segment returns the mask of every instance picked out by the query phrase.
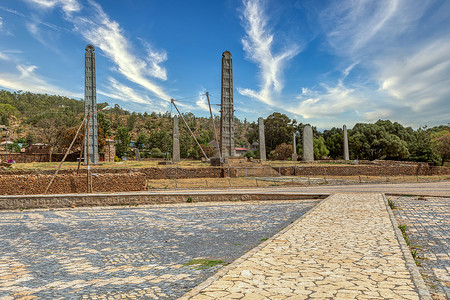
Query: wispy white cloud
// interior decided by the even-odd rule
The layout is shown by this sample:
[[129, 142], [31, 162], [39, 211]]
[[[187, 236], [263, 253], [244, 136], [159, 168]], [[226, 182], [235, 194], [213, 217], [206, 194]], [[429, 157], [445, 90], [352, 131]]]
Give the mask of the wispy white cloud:
[[343, 0], [345, 1], [334, 2], [320, 14], [319, 18], [324, 29], [329, 43], [338, 54], [346, 56], [350, 55], [354, 58], [376, 53], [385, 50], [389, 50], [392, 42], [399, 41], [405, 32], [411, 30], [411, 25], [419, 19], [426, 11], [433, 0], [414, 1], [396, 0], [362, 1]]
[[[88, 3], [84, 7], [76, 0], [25, 0], [34, 5], [46, 9], [52, 9], [60, 7], [64, 12], [65, 19], [73, 24], [75, 32], [77, 32], [89, 43], [100, 49], [107, 57], [113, 61], [115, 65], [114, 69], [122, 75], [128, 80], [141, 86], [152, 93], [157, 97], [166, 101], [170, 101], [170, 98], [161, 86], [150, 79], [150, 77], [162, 80], [167, 80], [167, 71], [161, 64], [168, 59], [166, 51], [158, 51], [151, 47], [149, 43], [141, 40], [146, 50], [146, 54], [143, 58], [134, 54], [132, 44], [124, 35], [123, 30], [119, 24], [108, 16], [99, 4], [92, 0], [88, 0]], [[38, 38], [38, 31], [34, 30], [34, 35]], [[30, 29], [37, 29], [32, 27]]]
[[291, 112], [301, 116], [306, 119], [315, 118], [329, 118], [348, 112], [353, 112], [359, 108], [365, 99], [355, 91], [357, 90], [346, 87], [341, 81], [335, 86], [329, 86], [322, 84], [322, 90], [318, 91], [303, 88], [301, 94], [296, 97], [300, 102], [297, 106], [293, 106], [287, 109]]
[[[382, 118], [391, 118], [409, 124], [417, 124], [420, 119], [432, 118], [431, 123], [448, 120], [450, 89], [450, 21], [443, 12], [450, 9], [449, 2], [437, 0], [411, 1], [399, 0], [361, 1], [346, 0], [332, 3], [318, 15], [323, 27], [331, 52], [341, 59], [340, 64], [349, 66], [342, 71], [342, 75], [335, 83], [319, 84], [322, 88], [307, 95], [303, 92], [296, 98], [301, 101], [295, 111], [306, 118], [311, 117], [315, 118], [333, 116], [351, 115], [356, 122], [366, 121], [370, 122]], [[354, 69], [358, 65], [358, 79], [347, 77]]]
[[273, 53], [272, 47], [274, 43], [274, 35], [268, 25], [268, 18], [264, 11], [262, 2], [259, 0], [244, 0], [244, 8], [242, 18], [247, 35], [242, 40], [243, 47], [248, 58], [256, 63], [260, 69], [261, 82], [259, 91], [246, 88], [238, 88], [238, 92], [242, 95], [254, 98], [268, 105], [275, 105], [273, 99], [274, 93], [280, 93], [283, 88], [282, 72], [287, 62], [300, 52], [300, 46], [292, 44], [286, 45], [283, 51], [277, 54]]
[[37, 70], [37, 66], [31, 65], [27, 65], [19, 64], [16, 66], [17, 72], [13, 73], [0, 73], [0, 86], [8, 89], [15, 90], [24, 90], [33, 92], [37, 93], [50, 94], [55, 94], [74, 97], [77, 98], [83, 98], [80, 94], [63, 89], [60, 88], [50, 83], [44, 78], [35, 72]]
[[51, 9], [56, 7], [57, 6], [61, 6], [64, 12], [66, 13], [70, 13], [80, 11], [82, 7], [80, 3], [76, 0], [25, 0], [28, 2], [37, 6], [38, 7], [47, 9]]
[[436, 106], [449, 108], [448, 100], [450, 96], [450, 36], [444, 39], [438, 40], [431, 44], [425, 46], [416, 52], [402, 59], [386, 59], [377, 61], [377, 66], [379, 70], [378, 78], [381, 89], [385, 91], [403, 105], [410, 108], [415, 112], [420, 112], [427, 109]]
[[[196, 104], [200, 109], [209, 113], [209, 106], [207, 102], [206, 91], [204, 89], [198, 93], [198, 98], [196, 102]], [[213, 107], [211, 107], [211, 109], [214, 114], [218, 114], [219, 112], [218, 110]]]
[[89, 16], [82, 16], [68, 15], [67, 19], [73, 23], [76, 31], [80, 33], [86, 40], [102, 50], [117, 66], [117, 71], [131, 81], [145, 88], [159, 98], [164, 100], [169, 101], [170, 97], [165, 93], [162, 87], [150, 80], [147, 76], [151, 76], [163, 80], [167, 78], [165, 69], [159, 64], [168, 58], [164, 51], [159, 52], [152, 51], [150, 47], [147, 48], [147, 59], [142, 59], [136, 56], [132, 52], [132, 44], [124, 37], [122, 29], [118, 23], [110, 19], [108, 15], [104, 12], [100, 5], [93, 1], [89, 1], [92, 10], [95, 11]]
[[151, 104], [152, 102], [148, 96], [142, 95], [138, 93], [133, 89], [121, 83], [115, 79], [109, 76], [108, 81], [109, 81], [108, 92], [98, 91], [102, 94], [106, 96], [120, 100], [125, 102], [129, 101], [141, 104]]

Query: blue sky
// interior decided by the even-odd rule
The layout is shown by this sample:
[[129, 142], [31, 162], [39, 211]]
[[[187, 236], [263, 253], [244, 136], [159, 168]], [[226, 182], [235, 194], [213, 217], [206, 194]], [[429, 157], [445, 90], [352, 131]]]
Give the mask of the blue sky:
[[[0, 0], [0, 88], [61, 95], [82, 99], [84, 94], [84, 49], [88, 43], [96, 46], [97, 98], [99, 102], [116, 103], [129, 110], [141, 112], [170, 112], [170, 98], [181, 99], [178, 103], [183, 112], [190, 111], [199, 116], [209, 116], [204, 92], [209, 91], [212, 104], [220, 104], [221, 55], [226, 49], [232, 53], [234, 74], [234, 97], [236, 117], [253, 121], [277, 111], [304, 123], [309, 123], [321, 129], [353, 125], [359, 122], [374, 122], [379, 119], [389, 119], [414, 128], [450, 123], [450, 1], [442, 0], [341, 1], [307, 0], [191, 0]], [[220, 107], [214, 105], [216, 114]]]

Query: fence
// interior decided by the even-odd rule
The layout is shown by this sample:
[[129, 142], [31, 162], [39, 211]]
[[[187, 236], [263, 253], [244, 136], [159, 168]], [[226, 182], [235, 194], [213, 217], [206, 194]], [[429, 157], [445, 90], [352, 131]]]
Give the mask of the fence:
[[[352, 172], [343, 172], [343, 175], [335, 175], [333, 171], [329, 172], [328, 167], [314, 167], [314, 170], [307, 170], [296, 167], [273, 167], [266, 166], [262, 167], [250, 167], [224, 168], [224, 178], [174, 178], [158, 180], [147, 180], [147, 189], [202, 189], [217, 188], [260, 187], [289, 186], [337, 185], [360, 184], [416, 182], [414, 183], [428, 182], [450, 181], [450, 174], [438, 172], [431, 175], [424, 175], [419, 172], [415, 174], [397, 174], [384, 168], [385, 172], [378, 170], [372, 170], [366, 175], [362, 174], [362, 169], [355, 168]], [[317, 168], [321, 168], [321, 172], [318, 172]]]

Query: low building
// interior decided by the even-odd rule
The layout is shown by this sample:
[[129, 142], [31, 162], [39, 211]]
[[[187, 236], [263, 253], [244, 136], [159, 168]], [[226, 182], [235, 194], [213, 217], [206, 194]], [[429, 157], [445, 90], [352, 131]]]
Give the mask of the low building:
[[249, 151], [248, 150], [247, 148], [240, 147], [236, 147], [235, 150], [237, 156], [243, 156], [245, 152]]
[[25, 153], [28, 154], [49, 154], [51, 150], [51, 146], [41, 143], [36, 143], [29, 145], [26, 147], [25, 148]]

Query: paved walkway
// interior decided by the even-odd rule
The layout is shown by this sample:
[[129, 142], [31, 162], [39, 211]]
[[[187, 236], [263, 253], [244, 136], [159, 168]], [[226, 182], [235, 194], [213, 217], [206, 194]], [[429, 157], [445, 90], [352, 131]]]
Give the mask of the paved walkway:
[[381, 194], [336, 194], [320, 203], [317, 207], [291, 225], [282, 232], [245, 255], [187, 294], [181, 299], [309, 299], [313, 298], [330, 299], [420, 299], [418, 291], [412, 277]]
[[[222, 266], [233, 261], [296, 220], [317, 204], [317, 200], [285, 201], [280, 200], [260, 202], [193, 203], [131, 207], [102, 207], [46, 210], [0, 211], [0, 300], [28, 299], [176, 299], [212, 275]], [[189, 264], [204, 258], [206, 262], [215, 261], [218, 265]]]
[[175, 190], [161, 190], [144, 192], [150, 194], [178, 194], [176, 193], [183, 194], [188, 193], [192, 194], [199, 193], [211, 194], [230, 193], [283, 193], [287, 192], [302, 193], [311, 193], [315, 194], [322, 193], [326, 194], [339, 193], [395, 193], [409, 195], [443, 196], [448, 197], [450, 196], [450, 181], [442, 181], [440, 182], [401, 183], [366, 184], [332, 185], [310, 186], [287, 186], [263, 188], [246, 188], [224, 189], [185, 190], [181, 189]]
[[396, 197], [390, 196], [387, 198], [394, 202], [397, 208], [393, 212], [399, 224], [405, 225], [411, 247], [416, 249], [420, 264], [419, 269], [432, 295], [433, 299], [450, 299], [450, 199], [446, 198], [430, 197]]

